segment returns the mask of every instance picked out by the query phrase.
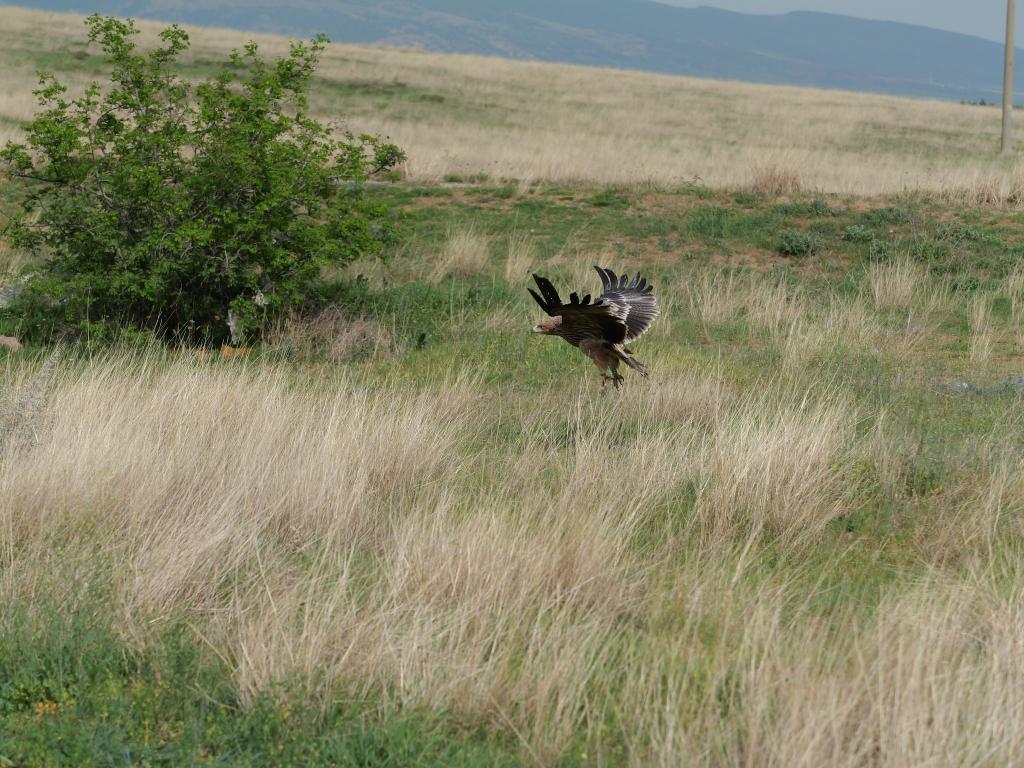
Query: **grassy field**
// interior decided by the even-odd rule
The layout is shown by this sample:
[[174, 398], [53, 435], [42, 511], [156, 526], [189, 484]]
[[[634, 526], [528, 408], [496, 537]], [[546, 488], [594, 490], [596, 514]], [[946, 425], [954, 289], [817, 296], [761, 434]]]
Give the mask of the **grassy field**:
[[[747, 84], [369, 47], [332, 46], [325, 56], [315, 104], [322, 115], [348, 120], [354, 130], [387, 133], [410, 152], [407, 178], [420, 183], [485, 175], [489, 178], [627, 184], [649, 182], [671, 186], [697, 181], [714, 186], [785, 192], [795, 189], [873, 195], [919, 190], [939, 192], [957, 201], [1024, 203], [1024, 175], [1019, 154], [1010, 160], [997, 158], [999, 110], [943, 102]], [[38, 68], [58, 72], [81, 87], [100, 71], [101, 61], [86, 45], [81, 16], [48, 14], [4, 6], [0, 38], [0, 139], [13, 134], [35, 106], [30, 91]], [[240, 46], [252, 36], [238, 32], [192, 29], [194, 49], [190, 67], [195, 74], [208, 74], [229, 48]], [[282, 38], [261, 36], [257, 39], [266, 51], [281, 53], [287, 44]], [[142, 27], [152, 40], [161, 25], [143, 22]]]
[[[244, 358], [159, 348], [0, 350], [0, 766], [849, 766], [1008, 766], [1024, 757], [1024, 576], [1021, 572], [1024, 491], [1020, 364], [1024, 356], [1024, 216], [999, 195], [959, 194], [980, 179], [1013, 179], [984, 151], [996, 114], [980, 108], [364, 49], [332, 48], [320, 98], [366, 128], [387, 128], [412, 151], [406, 180], [371, 191], [402, 210], [401, 240], [384, 263], [361, 263], [329, 278], [339, 308], [284, 323]], [[595, 367], [565, 343], [528, 334], [541, 313], [524, 290], [536, 270], [567, 290], [597, 290], [592, 263], [648, 276], [665, 313], [634, 351], [653, 373], [603, 393]], [[28, 12], [11, 11], [0, 54], [19, 76], [4, 80], [0, 111], [12, 122], [32, 109], [22, 85], [40, 63], [84, 80], [96, 61], [70, 44], [80, 22], [59, 16], [41, 33]], [[700, 115], [698, 133], [666, 131], [659, 93], [720, 105]], [[923, 125], [959, 126], [957, 139], [932, 153]], [[0, 287], [12, 281], [26, 257], [0, 245]], [[900, 142], [845, 141], [862, 119]], [[194, 67], [227, 36], [201, 32]], [[578, 145], [565, 145], [584, 120], [575, 110], [594, 110]]]
[[[1008, 765], [1021, 757], [1021, 511], [1024, 506], [1020, 397], [1012, 388], [984, 390], [1019, 371], [1024, 313], [1019, 214], [900, 197], [881, 207], [833, 197], [780, 200], [697, 188], [672, 192], [558, 186], [445, 188], [398, 186], [378, 192], [405, 210], [404, 237], [388, 266], [363, 265], [338, 284], [350, 312], [289, 324], [244, 361], [152, 350], [7, 356], [0, 365], [5, 396], [0, 521], [0, 763], [11, 765], [849, 765]], [[667, 312], [636, 350], [654, 374], [602, 395], [596, 370], [569, 346], [526, 333], [538, 314], [524, 290], [529, 269], [540, 269], [565, 286], [594, 289], [591, 262], [644, 269]], [[979, 387], [959, 394], [937, 387], [954, 379]]]

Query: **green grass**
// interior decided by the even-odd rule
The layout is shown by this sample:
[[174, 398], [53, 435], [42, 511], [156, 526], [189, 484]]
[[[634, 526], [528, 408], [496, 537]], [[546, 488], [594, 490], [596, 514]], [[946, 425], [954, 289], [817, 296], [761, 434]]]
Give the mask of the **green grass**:
[[223, 662], [180, 623], [150, 639], [140, 652], [112, 633], [110, 618], [90, 611], [103, 600], [94, 595], [74, 609], [37, 606], [6, 613], [0, 628], [0, 766], [199, 766], [394, 766], [517, 766], [514, 745], [500, 743], [483, 732], [456, 729], [438, 712], [376, 712], [339, 703], [322, 707], [310, 702], [300, 689], [283, 688], [244, 703], [238, 700]]
[[85, 77], [100, 78], [109, 68], [102, 56], [82, 45], [72, 45], [66, 48], [52, 49], [48, 47], [15, 43], [0, 54], [0, 59], [9, 65], [30, 66], [33, 70], [51, 73], [73, 71]]

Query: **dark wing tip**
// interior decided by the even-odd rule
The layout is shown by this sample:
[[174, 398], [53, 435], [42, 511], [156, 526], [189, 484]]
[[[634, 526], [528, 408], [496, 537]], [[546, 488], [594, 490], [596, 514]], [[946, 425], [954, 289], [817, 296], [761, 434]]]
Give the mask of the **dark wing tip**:
[[629, 274], [618, 275], [611, 269], [593, 265], [595, 269], [601, 278], [603, 292], [615, 291], [620, 292], [626, 291], [643, 295], [651, 295], [655, 289], [652, 284], [638, 272], [630, 279]]
[[528, 288], [529, 292], [538, 305], [542, 308], [543, 311], [549, 315], [553, 314], [551, 309], [545, 301], [532, 289]]
[[545, 309], [549, 314], [553, 314], [556, 309], [561, 306], [562, 302], [557, 291], [548, 279], [533, 272], [533, 277], [544, 300]]

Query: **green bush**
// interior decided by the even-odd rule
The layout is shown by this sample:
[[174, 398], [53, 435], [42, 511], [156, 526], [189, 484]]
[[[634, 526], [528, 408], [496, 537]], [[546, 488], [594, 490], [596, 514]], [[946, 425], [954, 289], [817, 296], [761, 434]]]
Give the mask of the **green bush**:
[[958, 221], [947, 221], [938, 225], [935, 234], [936, 239], [956, 245], [968, 242], [976, 242], [983, 239], [981, 231], [975, 227], [964, 224]]
[[586, 202], [593, 206], [598, 207], [625, 208], [629, 206], [629, 198], [610, 187], [602, 190], [586, 199]]
[[810, 256], [817, 252], [820, 246], [817, 238], [806, 232], [799, 230], [785, 230], [780, 234], [777, 247], [778, 252], [782, 255], [799, 258]]
[[819, 198], [806, 202], [794, 202], [786, 203], [776, 206], [775, 210], [779, 213], [785, 216], [798, 217], [829, 217], [837, 215], [837, 212], [830, 207], [827, 202]]
[[338, 134], [308, 115], [306, 97], [325, 39], [292, 45], [290, 54], [268, 64], [252, 42], [232, 54], [213, 78], [196, 86], [175, 74], [176, 61], [189, 46], [187, 33], [173, 26], [160, 33], [161, 45], [145, 55], [136, 51], [134, 23], [92, 15], [87, 21], [90, 42], [98, 43], [111, 70], [108, 88], [92, 83], [79, 98], [67, 99], [67, 87], [44, 73], [37, 94], [40, 107], [23, 144], [8, 143], [0, 153], [5, 173], [27, 186], [23, 214], [5, 229], [18, 247], [29, 249], [44, 261], [13, 308], [29, 333], [60, 329], [93, 334], [124, 328], [144, 330], [160, 337], [217, 342], [253, 337], [277, 317], [306, 301], [325, 267], [380, 253], [393, 234], [393, 215], [364, 193], [364, 181], [397, 165], [404, 157], [400, 149], [371, 135]]
[[895, 258], [897, 251], [897, 246], [892, 240], [882, 239], [872, 239], [868, 245], [867, 257], [868, 261], [878, 263], [891, 261]]
[[855, 243], [871, 243], [875, 238], [875, 234], [871, 229], [863, 225], [854, 224], [846, 227], [843, 236], [843, 240]]
[[865, 211], [860, 217], [862, 221], [869, 225], [901, 225], [913, 223], [915, 219], [915, 214], [911, 207], [905, 206], [897, 206], [893, 207], [887, 207]]

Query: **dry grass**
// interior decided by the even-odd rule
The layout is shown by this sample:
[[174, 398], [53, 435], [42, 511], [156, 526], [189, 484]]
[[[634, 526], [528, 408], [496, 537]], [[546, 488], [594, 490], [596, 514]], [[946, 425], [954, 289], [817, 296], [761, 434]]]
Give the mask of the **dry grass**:
[[968, 318], [971, 330], [970, 347], [970, 359], [972, 364], [983, 365], [987, 363], [992, 355], [993, 339], [994, 334], [991, 324], [991, 299], [986, 296], [979, 296], [972, 301], [969, 309]]
[[31, 444], [38, 442], [43, 413], [47, 400], [51, 378], [61, 355], [60, 349], [56, 348], [50, 355], [31, 380], [24, 382], [17, 388], [12, 387], [11, 392], [0, 400], [0, 456], [6, 451], [14, 451]]
[[[324, 378], [301, 382], [286, 369], [247, 360], [218, 363], [144, 356], [103, 358], [41, 374], [53, 379], [42, 439], [0, 456], [0, 600], [32, 600], [59, 547], [81, 578], [112, 579], [117, 627], [142, 645], [155, 629], [183, 617], [230, 667], [244, 700], [282, 680], [301, 680], [323, 701], [340, 696], [439, 709], [519, 738], [525, 759], [553, 765], [583, 741], [597, 765], [617, 761], [608, 740], [622, 745], [630, 765], [700, 765], [839, 766], [980, 763], [1011, 764], [1022, 748], [1016, 694], [1024, 680], [1019, 641], [1022, 602], [1019, 593], [996, 588], [997, 574], [984, 570], [958, 581], [944, 575], [900, 588], [867, 616], [850, 600], [822, 620], [800, 564], [824, 541], [830, 520], [858, 509], [857, 480], [869, 455], [881, 476], [899, 464], [901, 446], [883, 427], [858, 438], [858, 410], [829, 388], [764, 378], [741, 394], [718, 365], [694, 367], [613, 400], [573, 391], [549, 392], [545, 403], [490, 396], [478, 381], [454, 375], [423, 391], [386, 383], [368, 386]], [[960, 501], [956, 537], [927, 546], [997, 563], [1001, 531], [1024, 500], [1014, 463], [992, 462], [1002, 468]], [[802, 320], [834, 331], [859, 324], [863, 305], [854, 304]], [[762, 566], [781, 552], [795, 557], [782, 571]], [[520, 425], [514, 438], [496, 437], [507, 416]], [[30, 381], [39, 371], [25, 364], [17, 380]], [[659, 359], [657, 371], [683, 364]]]
[[757, 536], [762, 530], [788, 541], [814, 538], [828, 521], [841, 512], [842, 476], [835, 463], [850, 439], [853, 418], [848, 405], [828, 399], [813, 405], [804, 400], [793, 405], [778, 405], [778, 392], [772, 392], [770, 399], [755, 398], [744, 403], [718, 424], [708, 457], [702, 468], [701, 490], [697, 505], [697, 515], [709, 536], [716, 538], [744, 532]]
[[928, 275], [923, 266], [907, 257], [903, 257], [894, 262], [873, 264], [868, 268], [868, 282], [871, 297], [875, 308], [885, 310], [909, 310], [921, 293], [928, 280]]
[[746, 304], [747, 319], [756, 327], [764, 331], [770, 338], [777, 339], [798, 326], [806, 311], [805, 305], [799, 292], [794, 290], [782, 282], [773, 282], [751, 281]]
[[483, 273], [489, 266], [489, 253], [490, 239], [477, 231], [474, 227], [450, 228], [442, 250], [435, 261], [429, 280], [436, 283], [448, 277], [469, 277]]
[[[681, 343], [665, 319], [638, 352], [654, 373], [619, 394], [594, 395], [595, 382], [532, 387], [489, 382], [456, 366], [485, 371], [496, 346], [478, 333], [524, 327], [518, 305], [466, 310], [453, 300], [444, 319], [449, 350], [369, 365], [289, 368], [256, 357], [226, 360], [144, 353], [76, 361], [8, 359], [0, 372], [7, 391], [0, 413], [0, 604], [75, 600], [85, 581], [111, 599], [96, 611], [130, 642], [144, 647], [163, 626], [183, 626], [225, 662], [244, 704], [282, 680], [304, 683], [311, 700], [430, 708], [517, 740], [526, 763], [874, 768], [931, 765], [1015, 765], [1021, 760], [1024, 608], [1019, 552], [1024, 497], [1016, 416], [994, 424], [932, 478], [922, 442], [949, 407], [926, 399], [918, 435], [899, 411], [927, 397], [915, 388], [902, 399], [885, 393], [906, 383], [865, 362], [887, 343], [913, 375], [951, 303], [946, 288], [907, 260], [870, 269], [858, 297], [820, 299], [779, 279], [728, 271], [687, 272], [676, 279], [674, 311], [703, 325], [708, 338]], [[363, 48], [333, 47], [326, 63], [330, 79], [395, 79], [480, 102], [515, 106], [508, 126], [433, 111], [429, 101], [410, 117], [356, 111], [357, 129], [388, 128], [413, 150], [412, 178], [480, 167], [523, 177], [669, 180], [682, 173], [782, 196], [801, 186], [883, 190], [899, 182], [926, 186], [995, 172], [937, 157], [892, 156], [855, 133], [941, 125], [986, 138], [985, 110], [949, 105]], [[288, 353], [340, 362], [394, 351], [393, 333], [367, 321], [329, 313], [283, 326], [274, 342]], [[536, 257], [531, 236], [519, 230], [491, 265], [489, 239], [475, 229], [452, 229], [429, 279], [503, 269], [510, 282], [522, 279]], [[968, 308], [973, 362], [992, 364], [1000, 319], [983, 298]], [[35, 46], [81, 31], [72, 21], [12, 11], [9, 28]], [[597, 282], [580, 239], [572, 238], [547, 267], [575, 290]], [[948, 429], [989, 424], [994, 406], [963, 400]], [[1024, 316], [1024, 278], [1014, 272], [1002, 286], [1016, 323]], [[233, 32], [197, 32], [200, 48], [241, 40]], [[812, 367], [825, 353], [843, 357], [840, 365]], [[546, 349], [519, 362], [547, 367]], [[848, 385], [853, 364], [869, 366]]]
[[687, 275], [673, 286], [673, 292], [688, 297], [689, 311], [707, 327], [721, 324], [735, 319], [746, 306], [749, 299], [749, 281], [741, 277], [736, 272], [719, 272], [702, 271], [699, 276]]
[[803, 186], [799, 171], [792, 168], [787, 168], [774, 164], [758, 164], [753, 168], [748, 188], [752, 193], [770, 197], [789, 196], [797, 194], [802, 190]]
[[[407, 101], [400, 95], [382, 105], [377, 97], [347, 94], [342, 101], [328, 86], [316, 89], [314, 104], [321, 114], [334, 118], [341, 112], [354, 130], [387, 134], [409, 151], [407, 179], [433, 182], [449, 175], [489, 174], [492, 178], [672, 185], [699, 178], [708, 185], [752, 189], [768, 195], [788, 195], [802, 189], [867, 194], [927, 190], [970, 203], [1024, 204], [1020, 168], [997, 157], [998, 111], [951, 103], [799, 88], [754, 85], [632, 72], [334, 44], [326, 53], [321, 71], [322, 83], [405, 84], [412, 93], [426, 93], [441, 99]], [[0, 98], [0, 116], [9, 127], [33, 113], [34, 55], [84, 40], [80, 17], [6, 8], [0, 48], [9, 50]], [[253, 36], [269, 52], [285, 51], [285, 39], [215, 29], [190, 29], [198, 58], [236, 46]], [[68, 77], [76, 88], [86, 80], [80, 72]], [[152, 36], [160, 25], [143, 23], [146, 34]]]
[[594, 264], [611, 263], [611, 259], [603, 253], [593, 253], [584, 249], [571, 237], [566, 244], [545, 266], [544, 276], [548, 277], [562, 291], [562, 295], [575, 291], [583, 295], [589, 294], [600, 295], [601, 287], [600, 279], [594, 269]]
[[787, 339], [806, 330], [806, 321], [810, 308], [800, 291], [781, 281], [761, 278], [751, 274], [743, 275], [733, 271], [703, 271], [679, 280], [673, 290], [685, 295], [690, 313], [701, 321], [706, 328], [746, 319], [753, 334], [763, 334], [773, 341], [785, 344]]
[[267, 342], [269, 348], [300, 358], [314, 359], [323, 358], [335, 363], [346, 362], [361, 356], [378, 356], [394, 349], [393, 335], [377, 323], [362, 317], [354, 318], [336, 307], [330, 307], [311, 317], [293, 315], [284, 320], [276, 330], [269, 335]]
[[1012, 317], [1016, 322], [1024, 317], [1024, 268], [1016, 266], [1004, 280], [1003, 293], [1010, 302], [1011, 312]]
[[1024, 205], [1024, 169], [1019, 163], [1010, 170], [978, 175], [967, 183], [951, 181], [951, 188], [945, 191], [945, 196], [950, 200], [959, 204], [981, 206], [1004, 206], [1018, 208]]
[[688, 367], [679, 371], [671, 371], [669, 360], [655, 360], [650, 362], [652, 369], [666, 372], [656, 375], [649, 388], [628, 390], [627, 396], [637, 410], [649, 414], [652, 418], [674, 424], [699, 426], [705, 428], [718, 426], [727, 405], [733, 401], [735, 394], [728, 385], [724, 373], [720, 367], [705, 370]]
[[846, 302], [835, 300], [830, 302], [821, 320], [823, 338], [829, 342], [838, 344], [849, 350], [864, 350], [873, 348], [884, 334], [878, 319], [861, 300], [857, 300]]
[[0, 240], [0, 289], [14, 281], [17, 275], [22, 268], [27, 265], [29, 261], [23, 252], [15, 249], [5, 240]]
[[899, 355], [905, 355], [908, 351], [918, 347], [936, 332], [940, 316], [950, 310], [951, 303], [949, 290], [947, 282], [932, 280], [925, 267], [906, 256], [891, 263], [874, 264], [869, 267], [867, 273], [867, 291], [875, 308], [879, 310], [905, 312], [905, 317], [897, 331], [890, 338], [890, 347]]
[[505, 277], [508, 282], [514, 284], [528, 279], [530, 271], [536, 265], [536, 246], [532, 236], [519, 230], [513, 230], [508, 239], [507, 253], [505, 265]]
[[[834, 297], [822, 305], [809, 299], [799, 287], [794, 287], [780, 280], [732, 271], [702, 271], [677, 281], [674, 290], [684, 296], [690, 315], [703, 323], [705, 335], [713, 333], [714, 326], [744, 323], [749, 342], [755, 346], [770, 342], [781, 354], [783, 372], [791, 376], [801, 376], [803, 371], [826, 356], [840, 351], [848, 353], [877, 352], [887, 337], [878, 317], [860, 300], [842, 301]], [[914, 340], [919, 341], [935, 330], [934, 322], [919, 327], [918, 316], [914, 315], [907, 326], [918, 334]], [[926, 302], [927, 319], [931, 320], [936, 309]], [[898, 343], [908, 342], [908, 331], [897, 336]]]
[[[941, 579], [905, 596], [895, 596], [880, 608], [875, 622], [846, 645], [856, 662], [842, 656], [831, 662], [844, 672], [822, 675], [822, 653], [813, 654], [810, 661], [796, 661], [791, 679], [807, 696], [775, 716], [765, 712], [770, 735], [751, 749], [764, 750], [769, 765], [992, 765], [1015, 761], [1024, 746], [1020, 733], [1008, 725], [1007, 713], [1020, 711], [1013, 689], [1024, 669], [1014, 657], [1019, 652], [1020, 598], [997, 596], [988, 585], [965, 586], [944, 584]], [[812, 643], [832, 640], [812, 628], [798, 645], [799, 651], [808, 652]], [[767, 682], [773, 678], [770, 661], [761, 670]], [[783, 741], [777, 736], [786, 732], [793, 738]]]

